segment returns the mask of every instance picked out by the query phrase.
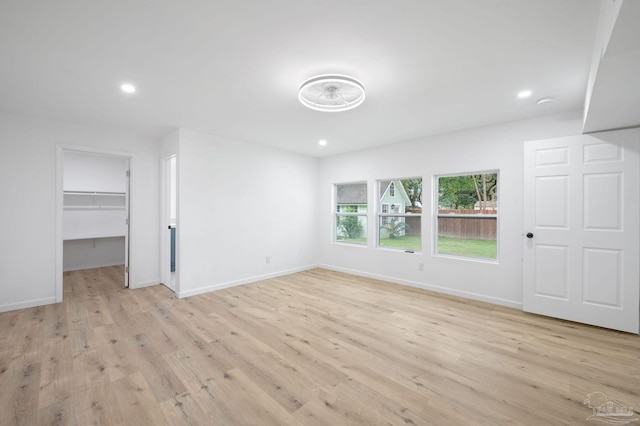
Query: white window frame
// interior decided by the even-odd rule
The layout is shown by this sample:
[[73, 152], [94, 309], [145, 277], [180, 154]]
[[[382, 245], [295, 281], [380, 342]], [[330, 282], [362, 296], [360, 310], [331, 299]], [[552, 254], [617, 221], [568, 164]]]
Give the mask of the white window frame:
[[[364, 247], [366, 247], [369, 239], [368, 234], [369, 220], [367, 211], [368, 211], [369, 201], [368, 203], [369, 189], [368, 182], [364, 181], [359, 182], [353, 182], [337, 183], [333, 185], [333, 195], [334, 193], [333, 202], [333, 243], [342, 244]], [[367, 200], [367, 209], [363, 212], [359, 212], [359, 205], [354, 205], [356, 212], [341, 212], [340, 206], [338, 204], [337, 195], [338, 187], [342, 185], [352, 185], [355, 184], [362, 184], [366, 186]], [[362, 231], [366, 241], [363, 243], [344, 241], [338, 239], [338, 222], [341, 217], [349, 217], [347, 216], [365, 217], [365, 221], [366, 225]]]
[[[413, 176], [415, 177], [387, 179], [380, 179], [376, 181], [376, 202], [377, 214], [375, 219], [376, 227], [376, 247], [380, 249], [387, 250], [403, 251], [409, 253], [421, 253], [424, 247], [424, 239], [421, 231], [420, 239], [421, 247], [419, 250], [415, 250], [408, 248], [396, 248], [380, 245], [381, 226], [386, 226], [389, 222], [390, 218], [396, 218], [400, 217], [405, 218], [414, 218], [418, 217], [421, 224], [423, 219], [423, 213], [399, 213], [400, 209], [400, 205], [397, 203], [389, 204], [380, 202], [380, 186], [382, 182], [391, 180], [389, 187], [389, 198], [395, 198], [395, 181], [401, 181], [412, 179], [421, 179], [424, 186], [424, 178], [421, 176]], [[383, 212], [386, 206], [388, 212]], [[393, 196], [392, 193], [392, 187], [393, 189]]]
[[[501, 182], [499, 169], [490, 169], [472, 172], [456, 173], [433, 175], [433, 229], [432, 248], [434, 256], [453, 258], [466, 261], [490, 263], [499, 263], [500, 255], [500, 203], [501, 205], [500, 194]], [[497, 189], [496, 193], [497, 197], [497, 213], [494, 215], [481, 215], [486, 219], [494, 217], [496, 221], [496, 258], [479, 257], [459, 254], [445, 253], [438, 252], [439, 232], [439, 223], [438, 221], [440, 217], [452, 217], [452, 214], [441, 215], [439, 212], [439, 178], [463, 176], [480, 175], [483, 174], [496, 174]]]

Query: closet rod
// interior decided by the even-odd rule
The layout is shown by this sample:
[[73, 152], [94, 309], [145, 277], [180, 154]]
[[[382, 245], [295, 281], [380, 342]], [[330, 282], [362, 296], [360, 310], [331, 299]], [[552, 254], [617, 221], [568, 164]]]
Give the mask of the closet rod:
[[66, 195], [108, 195], [119, 196], [126, 195], [126, 193], [124, 192], [110, 192], [88, 191], [64, 191], [65, 196]]

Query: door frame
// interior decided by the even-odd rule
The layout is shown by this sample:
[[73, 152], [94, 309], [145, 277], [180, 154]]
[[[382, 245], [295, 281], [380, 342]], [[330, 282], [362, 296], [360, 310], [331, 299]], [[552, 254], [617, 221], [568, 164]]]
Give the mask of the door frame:
[[125, 286], [130, 288], [130, 278], [135, 268], [132, 261], [131, 250], [132, 244], [131, 239], [132, 231], [134, 228], [133, 214], [134, 208], [133, 196], [134, 190], [134, 159], [135, 155], [131, 152], [88, 146], [65, 144], [56, 144], [56, 168], [55, 185], [56, 207], [55, 221], [56, 225], [55, 236], [56, 245], [55, 250], [55, 303], [63, 302], [63, 222], [64, 200], [63, 196], [64, 192], [63, 180], [64, 172], [64, 156], [65, 152], [73, 152], [94, 155], [100, 155], [116, 157], [121, 157], [128, 160], [129, 166], [129, 178], [127, 184], [127, 210], [129, 220], [125, 251], [125, 264], [128, 265], [128, 272], [125, 272]]
[[[176, 158], [175, 177], [176, 183], [178, 179], [178, 169], [177, 154], [173, 154], [165, 156], [161, 159], [161, 216], [161, 256], [160, 260], [161, 268], [161, 282], [176, 294], [179, 294], [179, 264], [178, 235], [179, 231], [178, 224], [178, 212], [176, 211], [176, 264], [175, 277], [173, 283], [173, 289], [169, 283], [171, 277], [170, 264], [170, 258], [168, 255], [170, 248], [170, 233], [167, 228], [171, 219], [170, 206], [170, 180], [171, 176], [168, 164], [172, 158]], [[176, 210], [178, 202], [178, 186], [176, 185]]]

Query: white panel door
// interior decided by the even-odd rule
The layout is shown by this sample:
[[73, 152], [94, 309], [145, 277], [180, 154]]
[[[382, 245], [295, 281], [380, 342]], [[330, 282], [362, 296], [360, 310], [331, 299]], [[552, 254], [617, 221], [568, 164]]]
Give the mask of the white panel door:
[[639, 333], [640, 319], [640, 271], [639, 166], [640, 129], [632, 129], [587, 135], [526, 142], [524, 152], [524, 281], [523, 310], [530, 312], [635, 333]]

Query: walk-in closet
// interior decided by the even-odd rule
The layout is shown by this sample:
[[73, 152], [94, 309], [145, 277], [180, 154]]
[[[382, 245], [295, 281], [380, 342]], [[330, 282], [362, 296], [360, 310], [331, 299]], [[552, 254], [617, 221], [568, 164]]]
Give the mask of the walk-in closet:
[[123, 157], [72, 151], [65, 151], [64, 156], [63, 183], [63, 270], [68, 271], [122, 265], [124, 286], [128, 286], [128, 257], [129, 205], [128, 201], [129, 183], [129, 158]]

